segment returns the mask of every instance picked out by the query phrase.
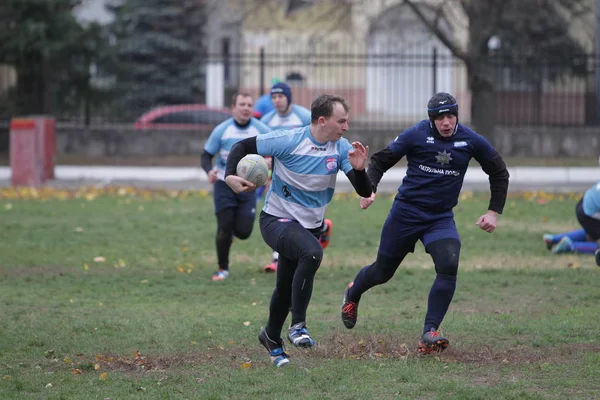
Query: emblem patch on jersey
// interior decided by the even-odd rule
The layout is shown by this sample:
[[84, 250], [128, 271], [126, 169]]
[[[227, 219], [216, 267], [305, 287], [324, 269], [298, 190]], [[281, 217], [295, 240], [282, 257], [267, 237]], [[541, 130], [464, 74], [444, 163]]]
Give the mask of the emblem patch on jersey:
[[454, 147], [465, 147], [469, 144], [465, 141], [456, 141], [458, 142], [454, 142]]
[[434, 137], [427, 137], [427, 139], [426, 143], [431, 144], [435, 143], [434, 142]]
[[446, 164], [450, 164], [450, 160], [451, 162], [453, 160], [450, 153], [445, 150], [443, 152], [439, 152], [438, 150], [438, 155], [436, 156], [435, 157], [438, 162], [443, 166]]
[[337, 163], [337, 159], [332, 157], [330, 157], [326, 159], [326, 167], [328, 171], [332, 171], [337, 169], [338, 165]]

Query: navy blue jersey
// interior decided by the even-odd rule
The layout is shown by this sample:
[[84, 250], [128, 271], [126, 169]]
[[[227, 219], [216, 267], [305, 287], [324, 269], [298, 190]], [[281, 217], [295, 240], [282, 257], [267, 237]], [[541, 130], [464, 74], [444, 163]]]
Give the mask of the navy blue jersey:
[[474, 158], [482, 165], [483, 169], [490, 177], [493, 201], [490, 202], [490, 209], [501, 213], [505, 202], [508, 183], [508, 173], [505, 165], [497, 151], [485, 138], [460, 123], [453, 137], [444, 138], [432, 129], [429, 120], [423, 120], [405, 131], [384, 149], [376, 153], [372, 156], [368, 171], [373, 184], [377, 185], [383, 173], [406, 155], [408, 165], [407, 172], [398, 191], [391, 211], [392, 215], [407, 221], [429, 221], [454, 215], [451, 210], [456, 206], [470, 160]]

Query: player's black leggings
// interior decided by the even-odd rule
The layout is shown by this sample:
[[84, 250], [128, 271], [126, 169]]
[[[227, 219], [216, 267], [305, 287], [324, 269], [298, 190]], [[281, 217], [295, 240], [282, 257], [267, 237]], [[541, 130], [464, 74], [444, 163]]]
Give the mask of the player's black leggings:
[[[401, 251], [399, 257], [390, 257], [378, 252], [376, 262], [365, 267], [360, 271], [355, 281], [355, 285], [352, 289], [352, 301], [358, 301], [362, 293], [374, 286], [385, 283], [391, 279], [405, 257], [409, 252], [413, 252], [414, 244]], [[461, 245], [459, 241], [455, 239], [440, 239], [426, 245], [426, 251], [431, 255], [435, 268], [437, 274], [452, 276], [457, 275], [459, 257]], [[360, 281], [360, 287], [356, 284]]]
[[252, 233], [254, 222], [254, 215], [249, 215], [246, 213], [238, 213], [240, 209], [231, 207], [222, 210], [216, 214], [217, 220], [217, 226], [216, 245], [219, 268], [229, 270], [229, 255], [232, 242], [233, 236], [243, 240], [248, 238]]
[[276, 285], [271, 298], [268, 321], [266, 326], [267, 334], [272, 338], [280, 338], [281, 330], [290, 311], [292, 315], [291, 325], [306, 321], [306, 312], [311, 298], [314, 278], [322, 260], [323, 250], [318, 239], [322, 228], [307, 230], [296, 221], [281, 219], [265, 213], [261, 212], [259, 221], [262, 235], [267, 245], [279, 253], [279, 258], [277, 272]]
[[[426, 246], [426, 250], [431, 256], [435, 265], [436, 277], [429, 291], [427, 312], [425, 317], [424, 332], [428, 331], [432, 328], [437, 329], [441, 323], [450, 305], [456, 288], [457, 275], [461, 244], [459, 240], [452, 238], [435, 240]], [[398, 249], [399, 257], [390, 257], [378, 252], [376, 262], [361, 269], [355, 278], [354, 285], [349, 292], [349, 300], [358, 302], [362, 294], [372, 287], [389, 281], [395, 273], [405, 256], [414, 250], [414, 243], [410, 243], [405, 249]]]

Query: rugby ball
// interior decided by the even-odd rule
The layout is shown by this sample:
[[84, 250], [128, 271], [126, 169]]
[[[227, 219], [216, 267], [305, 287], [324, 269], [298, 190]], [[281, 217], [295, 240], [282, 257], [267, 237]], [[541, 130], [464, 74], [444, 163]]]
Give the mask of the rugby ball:
[[257, 187], [262, 186], [267, 182], [269, 170], [267, 163], [263, 157], [257, 154], [249, 154], [242, 158], [237, 165], [236, 172], [237, 175], [255, 184]]

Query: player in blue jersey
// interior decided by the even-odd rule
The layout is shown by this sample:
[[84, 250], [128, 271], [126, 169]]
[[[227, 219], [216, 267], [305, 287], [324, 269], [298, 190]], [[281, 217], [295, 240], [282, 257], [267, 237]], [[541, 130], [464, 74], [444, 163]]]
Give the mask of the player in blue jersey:
[[[216, 246], [218, 265], [218, 271], [211, 277], [215, 281], [225, 280], [229, 275], [229, 256], [233, 235], [243, 240], [249, 237], [253, 228], [256, 212], [256, 196], [252, 193], [234, 193], [224, 181], [226, 164], [229, 153], [234, 144], [241, 140], [269, 132], [270, 128], [252, 117], [253, 100], [250, 95], [244, 93], [234, 94], [232, 101], [232, 117], [226, 120], [213, 129], [204, 147], [204, 151], [201, 157], [201, 166], [207, 174], [209, 183], [214, 184], [213, 190], [214, 208], [217, 220]], [[212, 159], [217, 156], [213, 167]]]
[[274, 366], [284, 365], [290, 362], [280, 337], [287, 316], [291, 312], [291, 321], [287, 337], [295, 347], [310, 347], [315, 344], [306, 327], [306, 313], [312, 293], [314, 277], [321, 263], [323, 250], [319, 242], [325, 211], [333, 196], [338, 170], [344, 172], [360, 196], [369, 197], [372, 192], [372, 185], [365, 170], [369, 150], [359, 142], [349, 143], [343, 136], [347, 130], [349, 108], [343, 98], [329, 95], [321, 95], [314, 100], [311, 107], [311, 125], [290, 130], [280, 130], [241, 141], [233, 147], [227, 162], [226, 181], [237, 194], [256, 189], [253, 184], [235, 175], [236, 165], [243, 156], [256, 153], [265, 156], [272, 156], [274, 163], [273, 177], [259, 221], [263, 240], [279, 254], [279, 265], [277, 270], [276, 285], [271, 298], [267, 325], [259, 332], [259, 341], [268, 351]]
[[374, 186], [374, 193], [368, 198], [361, 199], [361, 208], [365, 209], [373, 203], [377, 186], [385, 172], [406, 155], [408, 164], [407, 171], [382, 229], [376, 262], [361, 269], [345, 290], [341, 314], [343, 323], [348, 330], [355, 327], [359, 302], [363, 293], [375, 286], [389, 281], [406, 255], [414, 251], [416, 242], [420, 240], [433, 259], [436, 276], [429, 293], [423, 332], [417, 348], [421, 354], [444, 350], [449, 344], [448, 339], [440, 335], [438, 330], [455, 293], [461, 243], [456, 227], [452, 210], [456, 206], [470, 159], [475, 158], [489, 176], [491, 195], [488, 210], [476, 222], [480, 229], [491, 233], [496, 229], [497, 215], [502, 213], [507, 194], [509, 174], [502, 158], [486, 139], [458, 122], [458, 106], [454, 97], [446, 93], [437, 93], [428, 101], [428, 120], [424, 120], [403, 132], [385, 148], [373, 154], [368, 167], [368, 174]]
[[580, 253], [595, 254], [596, 265], [600, 266], [600, 181], [586, 190], [584, 194], [575, 207], [575, 213], [578, 221], [583, 229], [557, 234], [544, 234], [543, 239], [546, 244], [547, 248], [552, 250], [555, 254], [576, 252]]
[[290, 129], [309, 125], [311, 121], [311, 112], [307, 109], [299, 105], [292, 103], [292, 94], [290, 86], [283, 82], [278, 82], [273, 85], [270, 92], [272, 101], [275, 109], [265, 114], [261, 117], [261, 121], [273, 129]]
[[[290, 86], [282, 82], [276, 82], [272, 87], [270, 93], [275, 109], [262, 117], [260, 121], [268, 125], [272, 130], [283, 129], [291, 129], [310, 125], [311, 121], [311, 113], [308, 109], [292, 103], [292, 94]], [[323, 231], [320, 237], [320, 242], [324, 250], [329, 243], [333, 224], [330, 219], [324, 219]], [[277, 270], [278, 262], [278, 253], [274, 250], [272, 261], [263, 267], [266, 272], [273, 272]], [[257, 189], [257, 195], [262, 195], [258, 192], [267, 187], [267, 185]]]

